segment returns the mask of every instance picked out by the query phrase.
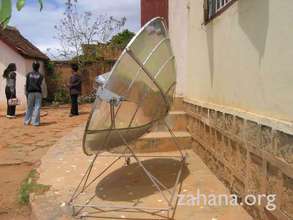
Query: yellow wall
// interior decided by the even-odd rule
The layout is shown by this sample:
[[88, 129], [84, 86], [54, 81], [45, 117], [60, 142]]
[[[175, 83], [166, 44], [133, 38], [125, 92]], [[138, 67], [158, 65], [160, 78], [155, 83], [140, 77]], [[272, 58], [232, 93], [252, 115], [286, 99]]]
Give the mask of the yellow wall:
[[181, 97], [184, 96], [185, 90], [185, 86], [187, 67], [187, 33], [188, 29], [187, 10], [187, 4], [188, 0], [169, 0], [169, 31], [171, 42], [172, 48], [176, 58], [177, 79], [176, 94], [177, 97]]
[[[184, 76], [185, 80], [184, 85], [185, 89], [184, 96], [188, 99], [225, 106], [283, 120], [292, 121], [293, 117], [293, 6], [292, 0], [239, 0], [209, 24], [203, 26], [203, 0], [189, 0], [186, 4], [188, 27], [187, 65], [188, 71]], [[170, 13], [170, 18], [181, 12], [175, 8]], [[180, 24], [176, 23], [177, 27], [171, 27], [180, 31]]]

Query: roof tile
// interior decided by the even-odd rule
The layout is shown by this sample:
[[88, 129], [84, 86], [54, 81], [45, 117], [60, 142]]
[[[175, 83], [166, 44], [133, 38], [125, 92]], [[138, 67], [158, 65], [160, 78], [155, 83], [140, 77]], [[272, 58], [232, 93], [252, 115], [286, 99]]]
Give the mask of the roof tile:
[[0, 26], [0, 40], [1, 40], [9, 46], [11, 47], [24, 57], [35, 59], [47, 60], [50, 59], [35, 46], [25, 38], [21, 35], [21, 33], [15, 28], [10, 26], [3, 29]]

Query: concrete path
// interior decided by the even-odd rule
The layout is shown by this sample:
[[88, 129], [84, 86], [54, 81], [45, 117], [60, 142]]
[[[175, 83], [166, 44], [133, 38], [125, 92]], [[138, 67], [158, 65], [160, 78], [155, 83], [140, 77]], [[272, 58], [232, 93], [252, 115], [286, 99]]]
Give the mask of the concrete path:
[[[79, 127], [70, 134], [61, 139], [55, 146], [51, 148], [41, 161], [41, 165], [37, 171], [41, 174], [38, 183], [51, 186], [49, 191], [42, 195], [31, 195], [31, 205], [33, 213], [35, 219], [42, 220], [74, 219], [71, 217], [72, 209], [66, 204], [85, 171], [92, 158], [84, 155], [81, 148], [81, 141], [83, 133], [83, 127]], [[103, 202], [121, 205], [125, 203], [129, 204], [133, 202], [139, 205], [143, 203], [147, 206], [156, 207], [161, 207], [165, 203], [158, 193], [156, 193], [155, 188], [142, 173], [136, 163], [133, 160], [130, 166], [125, 166], [124, 161], [122, 160], [116, 164], [96, 183], [88, 189], [97, 195], [94, 197], [94, 203], [99, 204]], [[204, 164], [199, 157], [190, 150], [188, 150], [188, 164], [183, 173], [183, 180], [181, 193], [185, 195], [193, 194], [196, 197], [198, 189], [201, 194], [229, 194], [228, 191], [220, 181], [211, 172]], [[175, 217], [175, 220], [253, 220], [240, 206], [224, 206], [210, 207], [203, 204], [191, 206], [186, 205], [178, 206]], [[162, 159], [150, 158], [144, 161], [145, 166], [166, 185], [167, 188], [172, 187], [172, 183], [176, 177], [176, 172], [179, 166], [178, 160], [170, 159]], [[113, 212], [111, 213], [102, 213], [99, 219], [164, 219], [139, 213]], [[105, 165], [109, 165], [112, 159], [107, 157], [99, 158], [93, 169], [96, 172], [102, 169]], [[90, 196], [86, 192], [82, 197]], [[162, 155], [165, 153], [159, 153], [156, 155]], [[184, 203], [187, 202], [185, 198]]]

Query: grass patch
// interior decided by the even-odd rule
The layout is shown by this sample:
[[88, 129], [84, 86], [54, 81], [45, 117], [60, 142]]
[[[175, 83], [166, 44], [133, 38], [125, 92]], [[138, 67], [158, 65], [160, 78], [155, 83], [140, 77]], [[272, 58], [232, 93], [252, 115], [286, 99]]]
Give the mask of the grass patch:
[[43, 193], [49, 190], [50, 186], [39, 184], [37, 182], [38, 177], [39, 177], [37, 172], [36, 170], [32, 170], [29, 174], [27, 178], [25, 179], [21, 185], [19, 193], [19, 203], [23, 205], [27, 205], [29, 203], [30, 193], [42, 194]]

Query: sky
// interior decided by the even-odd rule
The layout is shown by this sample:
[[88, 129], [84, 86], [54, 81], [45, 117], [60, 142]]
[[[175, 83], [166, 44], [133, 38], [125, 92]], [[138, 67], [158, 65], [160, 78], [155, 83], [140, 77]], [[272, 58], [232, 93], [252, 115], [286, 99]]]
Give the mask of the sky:
[[[44, 7], [41, 13], [39, 7], [37, 0], [26, 0], [27, 3], [21, 12], [17, 12], [16, 8], [14, 8], [12, 18], [9, 25], [14, 26], [19, 29], [23, 36], [25, 37], [45, 53], [48, 48], [55, 49], [59, 47], [58, 41], [54, 37], [56, 34], [54, 27], [62, 17], [65, 9], [65, 4], [66, 0], [44, 0]], [[126, 17], [127, 19], [126, 23], [123, 29], [128, 29], [134, 32], [138, 31], [140, 27], [140, 0], [78, 0], [77, 3], [78, 7], [81, 12], [89, 11], [97, 15], [104, 14], [118, 18]]]

